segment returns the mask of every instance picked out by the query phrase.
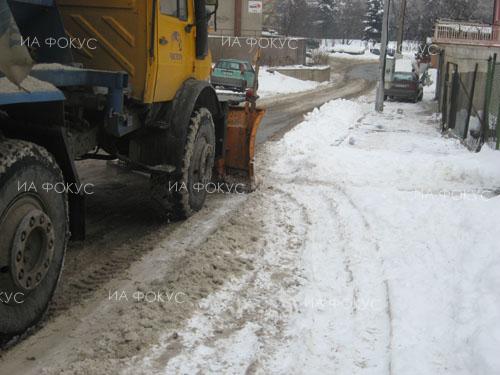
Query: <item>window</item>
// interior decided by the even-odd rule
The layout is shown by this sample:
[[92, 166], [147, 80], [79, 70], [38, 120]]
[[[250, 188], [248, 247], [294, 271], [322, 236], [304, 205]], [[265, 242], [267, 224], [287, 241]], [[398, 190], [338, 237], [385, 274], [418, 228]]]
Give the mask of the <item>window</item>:
[[160, 0], [160, 12], [163, 14], [176, 17], [182, 20], [187, 20], [187, 12], [188, 14], [187, 5], [187, 0]]
[[216, 68], [228, 70], [240, 70], [240, 64], [236, 62], [222, 61], [221, 61], [217, 64]]
[[394, 75], [394, 80], [403, 81], [412, 81], [414, 80], [414, 76], [412, 73], [400, 72], [396, 72]]

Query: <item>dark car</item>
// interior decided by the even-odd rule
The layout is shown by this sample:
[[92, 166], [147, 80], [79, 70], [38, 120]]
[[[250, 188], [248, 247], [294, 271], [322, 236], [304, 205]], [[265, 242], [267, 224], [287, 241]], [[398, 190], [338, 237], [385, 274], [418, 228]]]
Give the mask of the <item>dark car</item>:
[[399, 100], [410, 100], [416, 103], [423, 99], [423, 86], [421, 82], [417, 73], [413, 72], [395, 72], [390, 88], [385, 90], [385, 99], [389, 98]]

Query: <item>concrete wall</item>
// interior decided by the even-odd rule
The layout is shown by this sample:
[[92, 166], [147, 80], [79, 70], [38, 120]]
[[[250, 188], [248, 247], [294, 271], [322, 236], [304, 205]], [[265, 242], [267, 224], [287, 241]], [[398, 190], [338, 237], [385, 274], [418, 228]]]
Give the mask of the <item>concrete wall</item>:
[[[234, 36], [235, 24], [235, 0], [221, 0], [219, 3], [219, 8], [217, 16], [217, 30], [211, 34], [215, 35]], [[249, 13], [248, 4], [249, 0], [241, 0], [242, 7], [241, 12], [241, 36], [260, 36], [262, 32], [262, 21], [263, 17], [262, 13]]]
[[458, 64], [462, 73], [474, 72], [475, 64], [480, 62], [479, 71], [486, 73], [487, 71], [487, 59], [497, 53], [500, 58], [500, 47], [463, 46], [449, 44], [451, 45], [441, 45], [439, 46], [445, 49], [445, 64], [447, 61]]
[[[462, 45], [447, 45], [440, 45], [444, 50], [444, 62], [441, 77], [441, 82], [437, 83], [441, 86], [441, 94], [440, 103], [443, 102], [444, 89], [447, 64], [449, 63], [458, 65], [458, 70], [463, 86], [460, 84], [460, 93], [457, 104], [458, 110], [455, 132], [462, 137], [464, 130], [466, 115], [469, 104], [469, 99], [466, 93], [470, 93], [474, 79], [474, 72], [476, 64], [478, 64], [478, 72], [475, 83], [475, 87], [472, 116], [476, 116], [476, 110], [482, 117], [485, 101], [485, 97], [487, 81], [488, 59], [496, 53], [500, 56], [500, 47], [463, 46]], [[454, 66], [450, 64], [450, 82]]]
[[[500, 47], [463, 46], [462, 45], [439, 45], [445, 50], [443, 70], [441, 85], [443, 88], [446, 68], [448, 62], [458, 65], [459, 72], [462, 78], [462, 81], [467, 89], [470, 90], [473, 80], [473, 73], [477, 62], [478, 65], [478, 73], [476, 83], [474, 99], [474, 107], [479, 110], [483, 110], [483, 107], [485, 98], [486, 82], [488, 66], [487, 62], [489, 58], [497, 53], [500, 58]], [[445, 91], [441, 89], [441, 94]]]
[[331, 67], [321, 67], [313, 68], [315, 67], [297, 68], [274, 68], [268, 71], [276, 71], [282, 74], [295, 78], [302, 80], [309, 81], [314, 81], [321, 82], [330, 81], [331, 75]]
[[306, 43], [305, 39], [274, 39], [275, 43], [272, 43], [273, 39], [267, 38], [256, 39], [254, 38], [232, 38], [226, 37], [210, 36], [209, 41], [210, 48], [214, 61], [224, 58], [232, 58], [253, 61], [257, 50], [255, 44], [259, 40], [262, 48], [261, 49], [262, 54], [261, 65], [273, 66], [294, 65], [303, 65], [306, 61]]

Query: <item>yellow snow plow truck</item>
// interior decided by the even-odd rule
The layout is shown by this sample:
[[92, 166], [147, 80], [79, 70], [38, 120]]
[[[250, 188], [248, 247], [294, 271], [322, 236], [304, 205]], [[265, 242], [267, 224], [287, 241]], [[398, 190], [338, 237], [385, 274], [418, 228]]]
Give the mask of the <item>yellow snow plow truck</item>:
[[176, 218], [186, 218], [201, 209], [205, 202], [207, 189], [199, 187], [214, 181], [244, 180], [247, 186], [252, 184], [255, 134], [264, 112], [255, 107], [255, 94], [219, 97], [208, 81], [212, 63], [208, 45], [209, 21], [216, 17], [217, 0], [0, 0], [0, 339], [16, 336], [34, 325], [46, 310], [59, 280], [68, 239], [83, 240], [85, 235], [85, 186], [80, 181], [74, 161], [89, 159], [120, 160], [131, 168], [150, 174], [152, 196], [165, 213]]

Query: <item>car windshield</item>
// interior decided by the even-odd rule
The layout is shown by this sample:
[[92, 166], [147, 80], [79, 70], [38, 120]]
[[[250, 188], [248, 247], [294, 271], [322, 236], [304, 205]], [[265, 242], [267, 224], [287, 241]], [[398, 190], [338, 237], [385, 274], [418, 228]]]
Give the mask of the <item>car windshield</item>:
[[414, 81], [414, 75], [413, 73], [397, 72], [394, 75], [394, 80], [401, 81]]
[[220, 69], [233, 70], [240, 70], [240, 64], [236, 62], [225, 61], [221, 61], [217, 64], [216, 68]]

